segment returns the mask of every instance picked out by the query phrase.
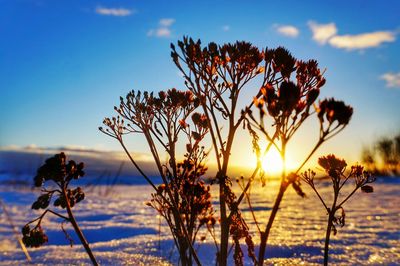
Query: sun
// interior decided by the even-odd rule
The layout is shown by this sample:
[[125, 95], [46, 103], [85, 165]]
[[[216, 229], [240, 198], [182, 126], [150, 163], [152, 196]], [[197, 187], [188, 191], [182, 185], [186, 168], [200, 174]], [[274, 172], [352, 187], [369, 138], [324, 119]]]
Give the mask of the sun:
[[276, 149], [271, 149], [262, 159], [262, 167], [266, 174], [276, 175], [280, 175], [282, 173], [283, 167], [283, 162], [281, 157], [279, 153]]

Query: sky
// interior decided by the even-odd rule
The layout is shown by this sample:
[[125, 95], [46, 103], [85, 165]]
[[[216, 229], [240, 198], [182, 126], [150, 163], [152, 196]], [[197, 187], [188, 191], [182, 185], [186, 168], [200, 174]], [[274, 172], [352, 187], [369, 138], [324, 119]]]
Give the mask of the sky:
[[[351, 161], [359, 160], [361, 149], [380, 136], [394, 134], [400, 131], [400, 57], [399, 40], [400, 34], [399, 1], [285, 1], [285, 5], [277, 1], [153, 1], [147, 0], [105, 1], [74, 1], [0, 0], [0, 113], [2, 122], [0, 126], [0, 149], [17, 149], [21, 147], [73, 147], [104, 150], [121, 150], [116, 142], [98, 131], [104, 117], [113, 116], [113, 106], [132, 89], [156, 91], [172, 88], [184, 89], [183, 80], [170, 57], [170, 42], [175, 43], [185, 35], [201, 39], [205, 44], [211, 41], [221, 44], [238, 40], [248, 41], [261, 48], [284, 46], [296, 57], [303, 60], [317, 59], [321, 68], [326, 70], [327, 83], [321, 93], [322, 97], [333, 97], [343, 100], [354, 107], [354, 114], [349, 126], [339, 135], [327, 143], [315, 156], [332, 152]], [[289, 159], [294, 163], [311, 149], [317, 137], [316, 124], [310, 121], [289, 146]], [[251, 165], [254, 161], [251, 154], [251, 146], [245, 132], [239, 132], [232, 155], [232, 163], [238, 165]], [[133, 136], [129, 141], [130, 149], [139, 152], [149, 152], [141, 136]], [[257, 92], [259, 88], [253, 88], [245, 94], [241, 103], [244, 107]]]

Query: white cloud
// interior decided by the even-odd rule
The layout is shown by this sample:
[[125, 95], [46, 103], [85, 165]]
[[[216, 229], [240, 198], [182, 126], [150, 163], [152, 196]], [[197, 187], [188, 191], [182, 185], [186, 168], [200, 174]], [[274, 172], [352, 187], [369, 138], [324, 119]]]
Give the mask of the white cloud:
[[337, 35], [338, 30], [335, 23], [323, 24], [319, 24], [315, 22], [311, 21], [308, 24], [313, 34], [313, 40], [320, 44], [325, 44], [327, 43], [333, 47], [342, 49], [351, 50], [360, 50], [370, 48], [377, 47], [386, 42], [394, 42], [396, 39], [396, 33], [389, 31], [379, 31], [352, 35], [348, 34], [344, 35]]
[[353, 35], [341, 35], [333, 36], [329, 41], [330, 45], [337, 48], [341, 48], [350, 50], [357, 49], [363, 49], [375, 47], [381, 46], [380, 45], [385, 42], [391, 42], [395, 41], [395, 33], [388, 31], [379, 31], [375, 32]]
[[151, 29], [147, 32], [147, 36], [152, 37], [152, 36], [162, 38], [167, 38], [171, 37], [172, 34], [171, 27], [175, 21], [175, 19], [169, 18], [164, 18], [159, 21], [159, 27], [155, 29]]
[[228, 25], [224, 25], [223, 27], [222, 25], [222, 30], [226, 32], [230, 30], [230, 26]]
[[161, 19], [159, 22], [160, 26], [169, 27], [175, 22], [175, 19], [169, 18], [164, 18], [166, 19]]
[[135, 14], [135, 10], [132, 10], [124, 8], [109, 8], [98, 6], [95, 11], [97, 14], [111, 16], [128, 16], [133, 14], [134, 12]]
[[320, 44], [324, 44], [328, 42], [329, 39], [335, 35], [336, 35], [337, 31], [336, 25], [334, 23], [324, 24], [319, 24], [313, 21], [309, 21], [308, 24], [313, 34], [313, 40]]
[[277, 32], [282, 35], [293, 38], [297, 37], [299, 34], [299, 29], [291, 25], [278, 25], [275, 27]]
[[400, 72], [396, 73], [389, 73], [391, 72], [383, 74], [380, 78], [386, 81], [386, 87], [393, 88], [400, 88]]
[[170, 29], [165, 27], [160, 27], [162, 28], [152, 29], [147, 32], [147, 36], [152, 37], [150, 36], [161, 37], [166, 37], [166, 38], [171, 36], [171, 31]]

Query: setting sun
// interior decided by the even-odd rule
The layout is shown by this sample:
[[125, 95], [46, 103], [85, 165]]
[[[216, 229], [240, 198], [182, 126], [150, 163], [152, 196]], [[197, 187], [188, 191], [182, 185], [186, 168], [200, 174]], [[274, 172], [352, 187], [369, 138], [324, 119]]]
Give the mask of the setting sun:
[[[262, 169], [269, 175], [275, 175], [273, 176], [281, 175], [283, 168], [283, 162], [281, 157], [279, 153], [276, 149], [272, 149], [261, 159], [262, 161]], [[295, 168], [295, 166], [289, 155], [289, 157], [287, 154], [286, 161], [286, 170], [289, 171]]]
[[281, 173], [283, 169], [283, 162], [281, 157], [279, 153], [276, 149], [271, 149], [262, 159], [262, 167], [265, 172], [269, 174], [272, 174], [277, 175]]

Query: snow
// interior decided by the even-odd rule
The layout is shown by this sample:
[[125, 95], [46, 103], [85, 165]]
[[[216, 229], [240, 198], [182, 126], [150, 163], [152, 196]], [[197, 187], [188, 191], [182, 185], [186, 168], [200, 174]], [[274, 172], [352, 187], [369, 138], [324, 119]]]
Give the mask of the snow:
[[[88, 240], [98, 261], [103, 265], [176, 265], [178, 257], [168, 228], [154, 210], [143, 204], [150, 199], [151, 187], [144, 185], [116, 185], [108, 196], [104, 196], [105, 186], [100, 186], [86, 194], [86, 199], [74, 208], [74, 212], [83, 232]], [[400, 179], [380, 179], [374, 186], [375, 193], [369, 194], [358, 192], [345, 206], [346, 214], [346, 225], [342, 228], [338, 228], [338, 234], [331, 237], [330, 262], [336, 265], [400, 265]], [[266, 265], [321, 265], [327, 216], [318, 200], [307, 187], [303, 185], [307, 195], [305, 199], [301, 198], [289, 187], [273, 226], [266, 252]], [[37, 249], [29, 249], [33, 265], [90, 264], [88, 257], [70, 225], [64, 225], [76, 244], [71, 248], [60, 227], [60, 219], [54, 216], [48, 216], [43, 223], [43, 228], [49, 237], [47, 245]], [[18, 233], [25, 223], [37, 217], [41, 212], [30, 209], [30, 205], [38, 195], [38, 191], [22, 186], [0, 185], [0, 195], [17, 227]], [[1, 210], [0, 215], [0, 265], [19, 265], [28, 264], [23, 253], [19, 247], [7, 218]], [[258, 222], [264, 227], [267, 221], [272, 204], [277, 192], [278, 182], [270, 181], [264, 189], [256, 181], [251, 194]], [[204, 265], [215, 265], [215, 247], [209, 235], [205, 241], [195, 246]], [[246, 203], [242, 203], [242, 213], [252, 229], [256, 228]], [[326, 183], [319, 187], [323, 197], [330, 195], [331, 187]], [[259, 240], [255, 231], [253, 231], [254, 241], [258, 244]], [[251, 265], [250, 260], [246, 258], [246, 264]], [[243, 251], [247, 257], [245, 247]], [[200, 236], [205, 235], [203, 231]]]

